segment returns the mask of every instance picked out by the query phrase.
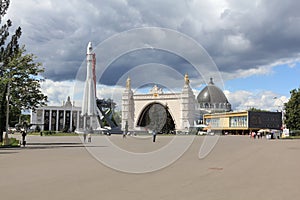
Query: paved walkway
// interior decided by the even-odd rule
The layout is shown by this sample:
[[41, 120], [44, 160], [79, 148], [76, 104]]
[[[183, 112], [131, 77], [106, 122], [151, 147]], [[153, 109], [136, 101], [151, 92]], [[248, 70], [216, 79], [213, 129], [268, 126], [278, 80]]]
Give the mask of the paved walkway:
[[[266, 200], [299, 199], [300, 193], [299, 187], [300, 181], [299, 167], [300, 163], [300, 140], [254, 140], [244, 136], [222, 136], [211, 153], [203, 159], [198, 159], [198, 153], [204, 137], [197, 137], [187, 151], [173, 164], [163, 169], [151, 173], [133, 174], [125, 173], [114, 170], [104, 165], [93, 157], [84, 146], [78, 137], [52, 137], [29, 136], [27, 140], [29, 144], [26, 148], [6, 149], [0, 149], [0, 197], [7, 200], [12, 199], [32, 200], [55, 199], [91, 199], [120, 199], [124, 200], [157, 199], [172, 200], [177, 199], [214, 200], [219, 199], [234, 200], [261, 199]], [[112, 143], [128, 151], [137, 152], [153, 151], [162, 147], [173, 139], [169, 136], [158, 136], [156, 143], [152, 143], [151, 138], [138, 139], [130, 137], [124, 139], [120, 136], [109, 136]], [[93, 137], [89, 147], [110, 148], [109, 146], [94, 144], [97, 138]]]

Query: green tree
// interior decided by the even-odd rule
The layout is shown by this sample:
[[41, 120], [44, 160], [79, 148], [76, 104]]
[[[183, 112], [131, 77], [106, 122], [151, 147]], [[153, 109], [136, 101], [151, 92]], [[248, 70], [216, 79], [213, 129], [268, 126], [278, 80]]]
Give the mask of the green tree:
[[1, 0], [0, 3], [0, 22], [1, 24], [1, 20], [4, 15], [5, 15], [10, 3], [10, 0]]
[[269, 112], [271, 111], [259, 109], [254, 107], [252, 107], [248, 109], [248, 111], [261, 112]]
[[19, 123], [19, 120], [21, 115], [21, 111], [20, 109], [16, 107], [10, 106], [9, 113], [9, 127], [15, 127], [15, 125]]
[[299, 130], [300, 128], [300, 88], [296, 89], [294, 89], [290, 91], [291, 96], [288, 102], [286, 103], [285, 104], [285, 123], [287, 127], [288, 128], [294, 130]]
[[[39, 75], [45, 70], [41, 67], [41, 63], [33, 62], [36, 57], [32, 54], [25, 54], [25, 46], [19, 47], [18, 41], [21, 36], [21, 29], [19, 26], [11, 37], [9, 42], [6, 42], [9, 36], [9, 29], [12, 24], [9, 19], [5, 24], [1, 26], [0, 31], [0, 106], [0, 142], [2, 142], [3, 132], [5, 129], [7, 112], [7, 102], [13, 111], [25, 109], [33, 109], [46, 104], [47, 98], [40, 90], [40, 83], [44, 79]], [[9, 5], [10, 0], [0, 0], [0, 22]]]

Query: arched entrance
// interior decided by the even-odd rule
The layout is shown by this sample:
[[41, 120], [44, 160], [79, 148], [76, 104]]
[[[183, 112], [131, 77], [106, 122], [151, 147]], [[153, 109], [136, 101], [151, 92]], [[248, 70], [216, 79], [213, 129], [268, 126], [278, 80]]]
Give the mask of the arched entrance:
[[175, 130], [184, 130], [191, 125], [194, 124], [195, 118], [195, 97], [192, 90], [189, 85], [189, 81], [186, 74], [185, 79], [185, 84], [183, 88], [181, 93], [163, 93], [162, 89], [157, 87], [155, 84], [148, 94], [134, 94], [130, 86], [130, 79], [127, 80], [127, 85], [125, 90], [122, 95], [122, 129], [124, 130], [127, 123], [129, 130], [141, 130], [141, 127], [144, 127], [149, 130], [156, 130], [159, 132], [169, 133]]
[[151, 130], [155, 130], [159, 132], [160, 133], [172, 133], [175, 129], [175, 124], [173, 119], [169, 111], [168, 107], [156, 102], [155, 102], [146, 106], [142, 111], [138, 119], [137, 126], [144, 127]]

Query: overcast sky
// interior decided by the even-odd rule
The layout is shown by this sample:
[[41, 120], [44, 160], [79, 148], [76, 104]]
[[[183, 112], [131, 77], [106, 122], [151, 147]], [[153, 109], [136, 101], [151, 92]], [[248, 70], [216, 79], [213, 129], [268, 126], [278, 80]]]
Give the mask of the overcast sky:
[[[178, 81], [185, 72], [189, 73], [194, 87], [199, 90], [209, 81], [210, 76], [214, 76], [215, 81], [224, 83], [220, 85], [235, 109], [243, 109], [249, 107], [255, 107], [264, 109], [272, 107], [273, 110], [289, 98], [289, 90], [299, 87], [300, 33], [300, 1], [290, 0], [219, 0], [215, 1], [197, 0], [75, 0], [66, 1], [55, 0], [12, 0], [6, 18], [10, 18], [15, 26], [21, 26], [23, 33], [21, 43], [26, 45], [27, 52], [36, 54], [39, 61], [43, 63], [46, 81], [43, 86], [45, 92], [53, 104], [65, 100], [67, 94], [72, 95], [69, 88], [78, 78], [78, 73], [84, 62], [88, 42], [92, 40], [97, 56], [97, 66], [103, 67], [100, 62], [104, 62], [105, 53], [110, 54], [124, 46], [130, 47], [127, 52], [113, 58], [112, 62], [107, 65], [98, 82], [101, 86], [98, 92], [98, 96], [105, 96], [105, 89], [117, 84], [122, 85], [127, 75], [136, 74], [132, 79], [133, 83], [142, 83], [149, 69], [162, 72], [149, 77], [157, 77], [154, 81], [167, 79], [171, 83], [178, 87]], [[131, 37], [125, 40], [124, 33], [133, 29], [147, 27], [157, 27], [177, 32], [178, 38], [172, 37], [169, 33], [162, 37], [162, 33], [154, 34], [154, 32], [139, 34], [137, 40], [144, 42], [145, 46], [153, 41], [155, 49], [152, 45], [143, 49], [136, 49], [137, 41]], [[202, 71], [198, 75], [187, 57], [198, 54], [202, 61], [211, 57], [211, 61], [204, 62], [208, 69]], [[201, 46], [201, 52], [192, 46], [187, 46], [182, 38], [193, 41]], [[168, 44], [156, 46], [154, 40], [158, 38]], [[172, 50], [179, 47], [179, 51], [191, 53], [188, 55], [177, 54]], [[215, 75], [214, 63], [220, 75]], [[274, 101], [273, 96], [278, 96], [281, 100]], [[196, 63], [203, 66], [197, 59], [193, 58]], [[169, 67], [173, 70], [170, 77], [170, 71]], [[118, 41], [120, 35], [124, 37]], [[152, 69], [149, 63], [153, 63]], [[82, 74], [82, 80], [86, 75]]]

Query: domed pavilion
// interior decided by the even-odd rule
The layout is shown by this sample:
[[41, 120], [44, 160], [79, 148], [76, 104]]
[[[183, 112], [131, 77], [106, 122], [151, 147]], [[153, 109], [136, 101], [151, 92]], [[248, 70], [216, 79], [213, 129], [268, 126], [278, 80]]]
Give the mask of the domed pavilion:
[[227, 98], [221, 89], [215, 85], [212, 78], [210, 78], [210, 81], [206, 87], [198, 94], [197, 99], [198, 105], [196, 110], [200, 110], [200, 116], [207, 113], [213, 113], [226, 112], [231, 111], [231, 105], [228, 100]]

